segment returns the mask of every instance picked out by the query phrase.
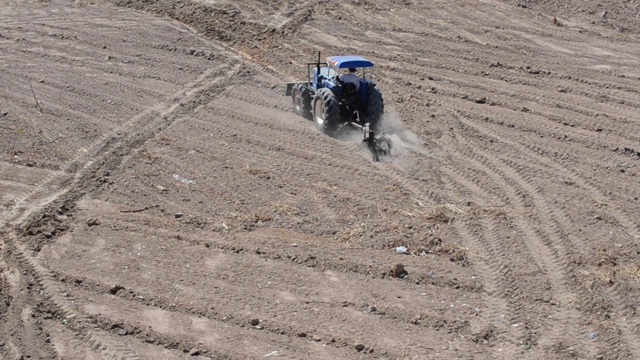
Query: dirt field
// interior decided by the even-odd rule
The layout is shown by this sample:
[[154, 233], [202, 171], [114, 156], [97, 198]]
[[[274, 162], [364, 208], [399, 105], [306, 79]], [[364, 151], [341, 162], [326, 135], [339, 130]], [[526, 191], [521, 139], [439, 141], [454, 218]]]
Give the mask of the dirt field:
[[[0, 1], [0, 359], [458, 359], [640, 359], [640, 37], [638, 1], [415, 1], [383, 0], [323, 1], [126, 0]], [[314, 61], [319, 49], [324, 55], [359, 54], [376, 62], [376, 80], [386, 102], [386, 129], [394, 134], [394, 155], [377, 164], [358, 142], [336, 140], [319, 133], [314, 124], [294, 114], [283, 83], [306, 77], [305, 63]]]

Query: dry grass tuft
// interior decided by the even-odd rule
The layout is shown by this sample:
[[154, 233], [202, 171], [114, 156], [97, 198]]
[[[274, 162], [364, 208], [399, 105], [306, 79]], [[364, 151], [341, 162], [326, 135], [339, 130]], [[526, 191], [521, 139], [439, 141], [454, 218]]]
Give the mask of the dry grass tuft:
[[258, 168], [247, 164], [245, 168], [246, 171], [250, 174], [254, 176], [256, 176], [260, 178], [269, 180], [271, 177], [268, 171], [263, 169]]
[[477, 219], [483, 216], [488, 216], [495, 219], [499, 219], [508, 221], [512, 219], [518, 215], [513, 209], [508, 209], [496, 207], [481, 207], [471, 202], [467, 202], [463, 207], [465, 215], [471, 217], [469, 218]]
[[408, 195], [412, 193], [405, 189], [404, 189], [399, 186], [395, 184], [387, 186], [385, 188], [386, 191], [395, 192], [405, 195]]
[[599, 269], [591, 270], [585, 269], [581, 269], [577, 271], [582, 277], [583, 282], [587, 289], [591, 291], [595, 290], [601, 286], [611, 284], [613, 281], [611, 272], [606, 269]]
[[592, 200], [597, 206], [601, 208], [603, 207], [607, 207], [609, 205], [605, 201], [593, 198]]
[[626, 278], [629, 278], [636, 281], [636, 282], [640, 282], [640, 262], [627, 266], [625, 266], [621, 272], [620, 270], [620, 275]]
[[364, 223], [345, 230], [338, 235], [337, 237], [338, 241], [343, 242], [348, 242], [354, 239], [360, 238], [364, 233], [366, 228]]
[[298, 215], [300, 211], [296, 206], [284, 203], [276, 203], [274, 204], [273, 205], [274, 209], [280, 213], [292, 216]]
[[145, 149], [143, 149], [137, 153], [137, 157], [143, 162], [147, 164], [153, 164], [156, 160], [158, 157], [156, 154]]
[[422, 214], [423, 218], [434, 223], [447, 224], [451, 223], [455, 218], [458, 215], [464, 214], [464, 211], [463, 211], [452, 204], [448, 204], [438, 205], [425, 212]]
[[416, 218], [416, 215], [412, 212], [405, 210], [404, 210], [400, 212], [400, 215], [404, 217], [412, 218]]
[[100, 0], [76, 0], [75, 3], [80, 6], [85, 7], [94, 6], [99, 4], [100, 2]]
[[175, 141], [175, 138], [169, 136], [165, 134], [161, 134], [157, 136], [159, 137], [158, 138], [161, 142], [168, 143]]

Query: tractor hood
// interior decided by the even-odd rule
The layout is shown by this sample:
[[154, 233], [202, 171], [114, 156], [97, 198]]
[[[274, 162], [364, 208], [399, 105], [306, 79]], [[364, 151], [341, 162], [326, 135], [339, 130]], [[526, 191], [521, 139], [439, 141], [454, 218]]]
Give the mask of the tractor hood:
[[327, 62], [331, 65], [339, 69], [352, 68], [367, 68], [375, 66], [371, 61], [359, 56], [332, 56], [327, 58]]

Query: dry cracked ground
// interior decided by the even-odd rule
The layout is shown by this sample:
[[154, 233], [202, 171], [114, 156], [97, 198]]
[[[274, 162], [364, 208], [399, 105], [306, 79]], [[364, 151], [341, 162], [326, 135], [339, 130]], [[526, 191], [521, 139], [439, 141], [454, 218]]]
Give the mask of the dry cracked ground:
[[[640, 38], [638, 1], [403, 1], [395, 0], [311, 1], [41, 0], [0, 0], [0, 358], [5, 359], [517, 359], [640, 359]], [[357, 142], [326, 137], [292, 111], [290, 100], [283, 95], [284, 83], [305, 77], [305, 66], [320, 50], [325, 55], [360, 54], [376, 62], [376, 80], [386, 102], [385, 124], [393, 139], [394, 154], [377, 164]]]

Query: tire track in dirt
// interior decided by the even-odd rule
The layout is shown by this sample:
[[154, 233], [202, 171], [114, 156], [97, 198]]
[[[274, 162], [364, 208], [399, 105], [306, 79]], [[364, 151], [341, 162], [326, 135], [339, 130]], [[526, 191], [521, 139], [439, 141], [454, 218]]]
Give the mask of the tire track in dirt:
[[73, 321], [79, 329], [75, 333], [91, 347], [100, 345], [102, 354], [109, 358], [129, 359], [134, 360], [139, 358], [135, 353], [119, 344], [114, 342], [109, 342], [102, 338], [99, 333], [95, 331], [88, 319], [82, 316], [74, 308], [75, 300], [69, 296], [52, 276], [50, 270], [40, 265], [35, 254], [31, 253], [14, 234], [9, 234], [5, 240], [9, 246], [18, 262], [35, 273], [38, 280], [42, 286], [44, 293], [47, 297], [62, 313], [67, 321]]
[[[568, 337], [571, 345], [580, 337], [575, 331], [578, 327], [577, 322], [580, 317], [578, 314], [565, 315], [559, 310], [555, 310], [551, 318], [566, 326], [558, 330], [557, 323], [547, 323], [538, 328], [534, 325], [528, 325], [527, 327], [533, 326], [526, 338], [519, 340], [519, 344], [529, 345], [531, 341], [545, 343], [545, 335], [555, 341]], [[523, 232], [527, 239], [538, 239], [542, 244], [525, 245], [528, 250], [529, 254], [545, 254], [539, 257], [545, 259], [549, 258], [556, 262], [562, 263], [562, 255], [558, 255], [552, 245], [548, 244], [545, 234], [541, 234], [536, 230], [532, 228], [527, 229], [527, 224], [516, 218], [513, 224]], [[546, 273], [553, 288], [553, 298], [557, 298], [564, 307], [572, 308], [573, 297], [565, 284], [565, 280], [549, 271], [556, 271], [551, 266], [557, 266], [549, 261], [543, 261], [533, 255], [533, 261], [537, 262], [540, 269]], [[490, 235], [483, 247], [493, 248], [497, 252], [495, 258], [504, 259], [509, 257], [505, 247], [497, 245], [500, 241], [497, 235]], [[520, 290], [514, 283], [515, 279], [508, 275], [513, 271], [513, 267], [502, 268], [507, 279], [505, 293], [512, 293], [506, 289], [513, 288], [514, 295], [524, 296], [524, 291]], [[534, 312], [528, 308], [519, 300], [514, 306], [516, 320], [527, 319], [525, 314]], [[471, 158], [471, 152], [464, 151], [465, 156], [473, 160], [476, 165], [484, 164], [479, 156], [485, 156], [474, 147], [475, 156]], [[485, 219], [481, 221], [482, 227], [488, 229], [490, 234], [495, 234], [495, 230], [489, 230], [495, 227]], [[512, 176], [510, 175], [499, 175], [502, 173], [497, 168], [491, 168], [497, 175], [493, 180], [498, 181], [497, 176]], [[511, 194], [514, 199], [520, 196], [517, 190]], [[531, 221], [533, 214], [529, 211], [526, 216]], [[523, 205], [519, 200], [514, 204], [519, 208]], [[545, 249], [541, 246], [550, 246], [550, 250]], [[504, 187], [509, 187], [511, 183], [507, 182]], [[589, 349], [590, 348], [581, 346], [581, 348]], [[536, 335], [532, 338], [532, 333]]]
[[[537, 324], [531, 321], [530, 314], [534, 313], [539, 314], [540, 310], [531, 307], [537, 307], [527, 293], [527, 289], [523, 289], [519, 286], [515, 269], [519, 268], [518, 272], [522, 272], [522, 268], [533, 261], [532, 254], [527, 254], [527, 259], [514, 259], [513, 247], [509, 252], [501, 234], [496, 230], [498, 222], [505, 221], [499, 209], [495, 214], [488, 208], [483, 207], [487, 200], [496, 197], [485, 190], [487, 182], [480, 182], [479, 177], [472, 176], [459, 167], [445, 167], [440, 169], [449, 177], [451, 186], [458, 191], [454, 193], [465, 194], [465, 188], [475, 189], [471, 193], [480, 197], [480, 214], [476, 210], [462, 217], [455, 227], [457, 231], [464, 240], [472, 246], [471, 253], [476, 253], [481, 262], [473, 262], [472, 266], [480, 271], [481, 282], [486, 289], [488, 293], [485, 297], [485, 305], [488, 309], [483, 312], [490, 324], [499, 328], [499, 334], [504, 334], [510, 343], [519, 347], [528, 346], [536, 342], [545, 326], [554, 327], [549, 323]], [[451, 155], [462, 160], [458, 162], [475, 166], [479, 166], [474, 161], [459, 155]], [[522, 350], [516, 348], [510, 348], [506, 354], [499, 350], [503, 356], [514, 356]], [[493, 331], [491, 327], [487, 329], [481, 329], [490, 335], [488, 341], [493, 340]], [[499, 198], [507, 204], [510, 199], [503, 199], [507, 195], [503, 195]], [[534, 270], [529, 273], [535, 273], [540, 270]], [[535, 281], [527, 285], [532, 286]]]
[[[560, 173], [566, 184], [575, 184], [577, 188], [592, 189], [588, 191], [593, 194], [594, 201], [602, 201], [605, 197], [606, 192], [612, 190], [619, 190], [612, 187], [611, 180], [605, 181], [600, 177], [590, 177], [590, 172], [582, 171], [580, 175], [572, 170], [578, 161], [583, 164], [588, 164], [594, 169], [600, 169], [605, 172], [610, 170], [607, 163], [612, 162], [620, 164], [625, 164], [631, 159], [623, 153], [614, 157], [610, 155], [606, 156], [600, 152], [588, 148], [584, 148], [579, 155], [586, 155], [586, 159], [578, 155], [572, 148], [571, 142], [564, 141], [560, 142], [556, 145], [551, 145], [547, 142], [540, 144], [533, 139], [517, 142], [527, 148], [527, 155], [533, 153], [537, 155], [541, 160], [535, 161], [557, 170], [555, 176]], [[491, 131], [505, 133], [505, 129], [501, 126], [500, 122], [496, 123], [482, 119], [475, 118], [469, 113], [465, 112], [461, 112], [470, 119], [474, 119], [479, 123], [484, 123], [484, 128], [491, 128]], [[507, 130], [512, 133], [511, 138], [523, 137], [517, 129]], [[632, 188], [627, 188], [628, 194], [631, 198], [640, 194]], [[619, 187], [630, 181], [623, 178], [618, 178], [615, 182], [620, 181]], [[576, 184], [576, 177], [577, 176], [585, 178]], [[633, 224], [627, 223], [627, 229], [633, 229]], [[589, 183], [586, 187], [582, 184], [585, 180]]]
[[[18, 197], [13, 206], [2, 213], [0, 227], [3, 228], [11, 223], [17, 224], [23, 222], [25, 218], [31, 215], [31, 211], [23, 212], [20, 218], [16, 218], [21, 206], [27, 205], [35, 195], [43, 196], [37, 193], [44, 191], [53, 190], [55, 191], [61, 188], [71, 177], [68, 173], [75, 169], [86, 169], [98, 161], [90, 159], [100, 152], [104, 152], [113, 147], [113, 143], [117, 141], [122, 141], [122, 133], [126, 133], [128, 128], [136, 127], [139, 128], [149, 128], [148, 121], [153, 121], [151, 117], [165, 117], [179, 107], [183, 101], [182, 97], [190, 95], [195, 90], [200, 90], [198, 87], [217, 70], [224, 69], [222, 68], [209, 70], [204, 73], [194, 82], [184, 90], [179, 91], [169, 98], [174, 99], [178, 98], [178, 101], [163, 105], [159, 105], [154, 108], [149, 108], [139, 113], [128, 121], [106, 133], [96, 140], [87, 148], [81, 148], [78, 152], [75, 157], [62, 166], [60, 170], [66, 174], [61, 177], [54, 174], [38, 182], [33, 190]], [[56, 192], [52, 194], [52, 198], [58, 198], [66, 189], [61, 192]], [[74, 183], [79, 181], [80, 175], [76, 174], [73, 178]], [[38, 207], [43, 207], [51, 201], [46, 201]]]
[[[575, 255], [573, 253], [574, 244], [568, 242], [566, 233], [563, 229], [565, 224], [557, 222], [554, 218], [567, 219], [548, 203], [531, 182], [530, 177], [521, 177], [510, 161], [505, 161], [497, 158], [485, 160], [494, 170], [495, 175], [503, 172], [499, 169], [506, 167], [496, 164], [499, 160], [509, 169], [515, 169], [505, 174], [523, 187], [524, 192], [515, 189], [514, 197], [523, 194], [534, 199], [526, 208], [536, 209], [536, 214], [527, 211], [529, 218], [538, 218], [541, 223], [538, 229], [528, 229], [525, 234], [530, 238], [538, 238], [540, 243], [533, 247], [536, 251], [543, 251], [553, 263], [542, 263], [545, 269], [554, 269], [550, 280], [556, 289], [561, 289], [561, 293], [566, 295], [558, 297], [564, 304], [571, 304], [582, 299], [589, 299], [589, 294], [578, 285], [571, 286], [579, 293], [572, 295], [566, 287], [570, 285], [565, 274], [571, 274], [571, 268], [564, 264], [570, 264]], [[610, 342], [611, 349], [607, 353], [612, 351], [622, 355], [635, 352], [629, 334], [622, 336], [627, 339], [626, 348], [619, 348], [617, 344]], [[562, 314], [570, 325], [577, 325], [576, 321], [580, 317], [574, 309], [573, 314]], [[468, 141], [477, 145], [476, 154], [483, 154], [477, 149], [484, 148], [483, 144], [473, 141]], [[576, 328], [572, 327], [572, 338], [576, 339], [581, 336], [575, 333]], [[456, 116], [460, 121], [466, 125], [465, 116]], [[587, 303], [587, 309], [592, 305]], [[551, 229], [552, 233], [545, 230]], [[624, 301], [620, 298], [619, 303]]]
[[[463, 115], [458, 118], [467, 126], [477, 131], [493, 138], [518, 150], [522, 153], [526, 153], [540, 163], [574, 182], [580, 188], [586, 189], [592, 194], [594, 199], [601, 199], [605, 198], [603, 191], [597, 186], [595, 181], [562, 164], [558, 164], [556, 161], [545, 156], [546, 152], [554, 150], [552, 149], [545, 149], [526, 143], [516, 142], [499, 135], [489, 127], [478, 125], [467, 119], [474, 119], [471, 117], [468, 118]], [[617, 222], [623, 226], [625, 230], [631, 238], [640, 238], [640, 225], [631, 219], [621, 211], [617, 209], [615, 205], [610, 205], [609, 209]], [[561, 155], [564, 151], [556, 151]]]
[[[44, 180], [32, 191], [22, 196], [16, 201], [14, 206], [3, 213], [3, 227], [20, 224], [24, 226], [34, 214], [45, 209], [52, 203], [64, 197], [77, 196], [72, 194], [77, 191], [78, 186], [94, 176], [96, 167], [100, 168], [115, 153], [122, 151], [129, 151], [146, 139], [165, 127], [172, 120], [168, 120], [175, 111], [194, 95], [212, 87], [225, 77], [213, 76], [216, 69], [212, 69], [205, 72], [191, 85], [175, 94], [171, 102], [153, 108], [149, 108], [135, 116], [121, 126], [104, 135], [98, 140], [93, 143], [88, 155], [80, 154], [64, 166], [64, 171], [75, 167], [80, 168], [69, 184], [57, 184], [58, 178], [53, 176]], [[109, 342], [105, 339], [101, 339], [99, 334], [92, 332], [91, 326], [70, 304], [71, 300], [62, 296], [61, 288], [51, 276], [48, 269], [40, 265], [37, 259], [16, 235], [9, 233], [9, 246], [13, 247], [17, 259], [26, 267], [30, 268], [36, 275], [54, 305], [60, 309], [68, 319], [75, 319], [79, 328], [90, 327], [86, 332], [80, 332], [92, 346], [99, 342], [103, 344], [101, 351], [108, 356], [112, 356], [111, 351], [120, 356], [133, 359], [138, 357], [126, 349], [122, 349], [119, 344]], [[57, 185], [58, 191], [50, 195], [45, 201], [41, 201], [37, 204], [29, 204], [34, 196], [44, 189], [50, 189]], [[139, 132], [125, 136], [118, 135], [123, 129], [138, 124]], [[231, 76], [237, 72], [237, 68], [228, 70], [227, 78]], [[29, 205], [29, 208], [20, 208], [24, 205]]]
[[[522, 306], [508, 296], [512, 292], [521, 293], [511, 275], [513, 268], [497, 236], [491, 232], [487, 226], [473, 227], [471, 222], [464, 215], [456, 219], [453, 228], [454, 235], [470, 246], [469, 252], [472, 260], [472, 268], [476, 270], [483, 288], [483, 307], [480, 312], [480, 316], [487, 322], [479, 322], [474, 332], [474, 341], [481, 343], [485, 341], [493, 346], [496, 341], [503, 341], [503, 336], [510, 344], [519, 345], [525, 343], [531, 337], [531, 333], [523, 327], [512, 327], [513, 323], [518, 324], [524, 322]], [[475, 184], [465, 184], [459, 180], [465, 178], [454, 172], [448, 173], [444, 172], [450, 177], [450, 185], [460, 193], [464, 193], [465, 188], [479, 189]], [[508, 348], [506, 350], [498, 344], [492, 352], [493, 356], [501, 355], [507, 357], [516, 355], [516, 350]], [[475, 196], [482, 194], [483, 198], [485, 194], [475, 191]], [[481, 240], [491, 237], [493, 241], [485, 241]], [[488, 219], [482, 219], [486, 223]]]
[[[576, 249], [579, 255], [570, 255], [573, 258], [586, 259], [587, 255], [579, 250], [588, 248], [586, 243], [576, 236], [569, 236], [575, 230], [571, 223], [563, 213], [559, 212], [557, 208], [545, 208], [547, 219], [558, 219], [554, 221], [554, 231], [559, 234], [562, 234], [562, 238], [567, 240], [566, 248], [569, 255], [573, 252], [571, 249]], [[629, 304], [634, 302], [627, 295], [619, 281], [608, 288], [607, 290], [616, 313], [621, 313], [616, 316], [622, 320], [618, 322], [618, 326], [624, 327], [626, 331], [633, 333], [633, 329], [638, 323], [632, 319], [627, 320]], [[538, 170], [531, 167], [509, 159], [503, 161], [522, 174], [538, 174]], [[589, 301], [590, 297], [588, 292], [583, 289], [580, 293], [580, 297], [588, 306], [595, 309], [596, 305], [593, 301]], [[629, 356], [630, 354], [625, 349], [617, 350], [618, 356]], [[534, 185], [535, 189], [540, 196], [544, 196], [541, 188]], [[624, 336], [628, 342], [633, 342], [632, 338], [628, 334]], [[577, 277], [575, 272], [571, 272], [573, 277]], [[611, 353], [601, 351], [601, 355]], [[534, 176], [530, 175], [529, 180]], [[633, 348], [629, 351], [634, 352]]]
[[[537, 219], [542, 222], [544, 230], [550, 228], [554, 230], [552, 234], [535, 228], [524, 222], [520, 216], [513, 219], [514, 224], [528, 239], [535, 240], [524, 244], [528, 252], [548, 276], [556, 299], [561, 300], [564, 306], [571, 308], [576, 296], [569, 292], [567, 281], [563, 276], [564, 267], [560, 264], [568, 263], [567, 256], [557, 242], [562, 242], [563, 233], [559, 233], [553, 222], [539, 215], [548, 211], [546, 204], [537, 199], [532, 202], [528, 200], [535, 192], [525, 180], [520, 178], [517, 172], [505, 172], [501, 169], [510, 168], [498, 165], [488, 154], [483, 152], [484, 145], [466, 138], [464, 142], [458, 143], [457, 148], [458, 153], [464, 156], [465, 162], [469, 162], [481, 168], [485, 168], [488, 176], [506, 190], [516, 210], [522, 209], [524, 217], [530, 221]], [[580, 316], [576, 314], [566, 314], [566, 310], [555, 309], [554, 317], [566, 320], [561, 323], [570, 325], [569, 329], [560, 329], [553, 327], [551, 338], [563, 338], [563, 333], [570, 329], [571, 342], [575, 341], [581, 336], [575, 332]], [[477, 145], [472, 150], [468, 144]]]

